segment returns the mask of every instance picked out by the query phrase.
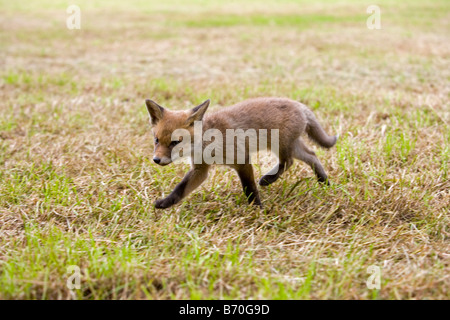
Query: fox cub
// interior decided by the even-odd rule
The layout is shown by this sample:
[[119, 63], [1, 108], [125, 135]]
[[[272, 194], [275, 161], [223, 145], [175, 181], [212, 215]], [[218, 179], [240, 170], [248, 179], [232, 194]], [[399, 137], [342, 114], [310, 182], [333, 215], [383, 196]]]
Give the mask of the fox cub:
[[[247, 130], [260, 131], [257, 135], [257, 145], [253, 150], [269, 149], [274, 153], [273, 146], [277, 147], [279, 163], [258, 181], [261, 186], [266, 186], [276, 181], [293, 163], [293, 159], [299, 159], [309, 164], [320, 182], [328, 183], [328, 177], [323, 167], [313, 151], [307, 147], [300, 135], [304, 133], [321, 147], [330, 148], [334, 146], [339, 136], [330, 136], [324, 131], [311, 110], [301, 103], [285, 98], [258, 98], [245, 101], [210, 114], [205, 114], [210, 102], [206, 101], [191, 110], [183, 111], [172, 111], [162, 107], [152, 100], [146, 100], [146, 104], [150, 117], [155, 146], [153, 161], [158, 164], [164, 166], [175, 160], [173, 156], [175, 148], [186, 147], [189, 151], [188, 155], [191, 159], [192, 167], [182, 180], [166, 198], [157, 200], [155, 204], [155, 208], [167, 208], [179, 202], [201, 184], [207, 177], [209, 169], [212, 163], [206, 159], [199, 159], [194, 157], [196, 147], [201, 149], [200, 153], [207, 150], [212, 139], [205, 139], [195, 146], [191, 139], [174, 135], [175, 130], [182, 129], [195, 138], [195, 130], [199, 125], [203, 133], [211, 128], [215, 134], [220, 133], [227, 137], [231, 129], [238, 130], [242, 133]], [[215, 163], [224, 164], [236, 170], [249, 203], [262, 206], [250, 161], [250, 151], [252, 147], [249, 137], [246, 136], [243, 144], [234, 143], [234, 137], [231, 149], [229, 139], [221, 139], [215, 138], [216, 146], [223, 147], [215, 150], [211, 153], [216, 161]], [[271, 142], [269, 147], [260, 147], [263, 132], [265, 139]]]

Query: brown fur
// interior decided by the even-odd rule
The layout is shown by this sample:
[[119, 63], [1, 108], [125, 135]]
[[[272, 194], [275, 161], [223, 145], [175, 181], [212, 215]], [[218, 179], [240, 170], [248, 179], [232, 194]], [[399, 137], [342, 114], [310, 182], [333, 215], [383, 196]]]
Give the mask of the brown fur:
[[[164, 166], [171, 162], [172, 143], [172, 131], [182, 128], [188, 130], [193, 137], [194, 129], [193, 125], [194, 121], [202, 121], [203, 131], [210, 129], [219, 129], [225, 137], [226, 129], [257, 129], [267, 129], [269, 142], [271, 138], [270, 129], [279, 129], [279, 163], [267, 174], [260, 179], [259, 184], [263, 186], [275, 182], [292, 164], [294, 158], [301, 160], [310, 165], [320, 181], [328, 183], [328, 178], [320, 162], [313, 151], [308, 148], [300, 137], [305, 132], [309, 138], [321, 146], [327, 148], [333, 147], [337, 140], [337, 136], [328, 136], [318, 122], [311, 110], [301, 103], [285, 98], [259, 98], [248, 100], [210, 114], [204, 115], [209, 105], [209, 100], [191, 110], [185, 111], [171, 111], [161, 107], [151, 100], [146, 100], [147, 107], [151, 118], [153, 135], [159, 140], [155, 144], [154, 161]], [[191, 169], [182, 181], [167, 198], [156, 201], [155, 206], [159, 208], [166, 208], [178, 202], [196, 188], [206, 179], [209, 167], [205, 162], [201, 164], [193, 164]], [[248, 141], [246, 142], [245, 164], [227, 164], [237, 171], [249, 202], [257, 205], [261, 205], [253, 174], [253, 169], [249, 160]], [[238, 153], [236, 145], [234, 151], [235, 161]], [[227, 157], [224, 138], [224, 158]], [[203, 142], [203, 149], [211, 142]]]

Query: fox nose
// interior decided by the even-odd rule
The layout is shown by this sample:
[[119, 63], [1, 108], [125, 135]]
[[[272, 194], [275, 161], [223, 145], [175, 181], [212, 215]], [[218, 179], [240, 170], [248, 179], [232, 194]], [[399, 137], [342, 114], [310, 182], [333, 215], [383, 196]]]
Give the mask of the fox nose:
[[156, 157], [154, 157], [153, 160], [156, 164], [159, 164], [161, 160], [160, 158]]

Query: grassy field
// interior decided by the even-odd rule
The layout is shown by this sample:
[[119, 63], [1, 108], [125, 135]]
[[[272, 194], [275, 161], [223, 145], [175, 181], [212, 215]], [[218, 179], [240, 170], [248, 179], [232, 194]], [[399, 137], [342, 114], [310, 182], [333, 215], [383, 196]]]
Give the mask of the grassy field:
[[[376, 1], [381, 9], [381, 30], [369, 30], [366, 25], [368, 1], [357, 1], [195, 1], [73, 1], [81, 7], [81, 30], [66, 29], [67, 1], [1, 1], [0, 26], [0, 299], [450, 299], [450, 190], [449, 173], [450, 151], [450, 1]], [[337, 146], [329, 151], [315, 149], [332, 182], [330, 187], [319, 185], [308, 166], [298, 161], [276, 184], [260, 189], [264, 210], [248, 206], [236, 173], [221, 167], [212, 170], [207, 182], [181, 204], [165, 211], [155, 210], [152, 203], [171, 191], [189, 168], [185, 164], [160, 167], [151, 162], [153, 145], [144, 99], [150, 98], [172, 109], [189, 108], [210, 97], [212, 111], [257, 96], [285, 96], [309, 104], [328, 132], [342, 134]], [[81, 289], [69, 290], [66, 284], [72, 264], [81, 268]], [[370, 265], [381, 268], [381, 289], [366, 288]], [[264, 173], [256, 166], [257, 177]]]

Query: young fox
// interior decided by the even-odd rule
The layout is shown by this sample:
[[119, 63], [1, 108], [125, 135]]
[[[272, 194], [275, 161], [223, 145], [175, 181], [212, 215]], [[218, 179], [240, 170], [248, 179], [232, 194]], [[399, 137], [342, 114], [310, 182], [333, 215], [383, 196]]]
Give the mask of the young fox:
[[[149, 114], [155, 141], [154, 162], [163, 166], [170, 164], [173, 160], [172, 151], [176, 146], [186, 144], [194, 146], [189, 139], [183, 139], [173, 135], [175, 130], [182, 129], [194, 136], [194, 127], [200, 123], [203, 131], [211, 129], [226, 135], [229, 129], [242, 130], [252, 129], [267, 132], [267, 139], [278, 138], [277, 142], [279, 163], [258, 181], [261, 186], [266, 186], [276, 181], [293, 163], [293, 159], [299, 159], [310, 165], [320, 182], [328, 183], [327, 174], [313, 151], [307, 147], [300, 135], [304, 133], [321, 147], [330, 148], [335, 145], [338, 136], [331, 136], [327, 135], [312, 112], [304, 104], [285, 98], [257, 98], [248, 100], [210, 114], [204, 115], [211, 101], [208, 100], [188, 111], [171, 111], [160, 106], [152, 100], [146, 100], [146, 104]], [[241, 181], [244, 192], [250, 203], [261, 206], [258, 190], [254, 179], [253, 168], [250, 162], [250, 144], [247, 138], [243, 147], [235, 146], [230, 151], [229, 144], [223, 143], [223, 151], [214, 154], [219, 157], [222, 152], [223, 163], [236, 170]], [[201, 184], [207, 177], [209, 168], [211, 164], [206, 161], [194, 161], [194, 151], [190, 153], [192, 167], [183, 179], [166, 198], [157, 200], [155, 204], [155, 208], [167, 208], [179, 202]], [[211, 141], [202, 141], [200, 145], [201, 151], [206, 149]], [[244, 161], [236, 161], [237, 157], [242, 154], [245, 150]], [[275, 128], [278, 135], [272, 133]], [[274, 145], [272, 140], [269, 150]], [[258, 142], [257, 150], [261, 149]]]

